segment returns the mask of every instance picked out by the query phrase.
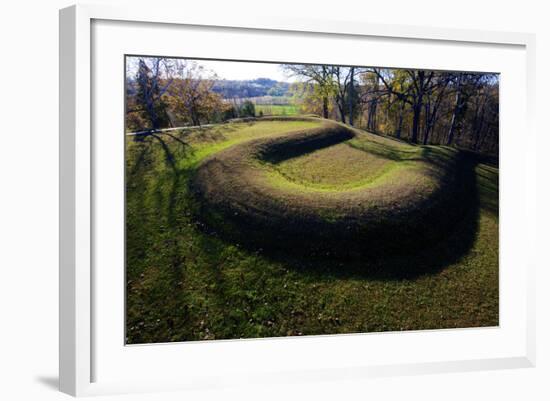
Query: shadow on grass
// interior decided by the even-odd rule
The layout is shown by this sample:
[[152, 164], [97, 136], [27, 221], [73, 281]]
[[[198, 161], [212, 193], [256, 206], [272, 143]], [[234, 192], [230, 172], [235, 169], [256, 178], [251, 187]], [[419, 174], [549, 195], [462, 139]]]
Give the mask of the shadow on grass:
[[317, 130], [321, 133], [316, 136], [297, 137], [276, 142], [263, 151], [261, 158], [263, 161], [275, 164], [294, 158], [344, 142], [353, 138], [352, 132], [347, 130], [342, 130], [339, 126], [331, 128], [322, 128]]
[[[262, 250], [262, 255], [274, 261], [282, 263], [289, 268], [301, 273], [321, 279], [340, 278], [368, 278], [382, 280], [404, 280], [437, 273], [449, 266], [458, 262], [469, 253], [476, 240], [479, 228], [480, 199], [475, 170], [476, 162], [468, 157], [461, 165], [461, 169], [459, 181], [461, 197], [456, 202], [462, 210], [444, 232], [435, 226], [433, 235], [419, 236], [417, 242], [413, 237], [402, 252], [385, 251], [377, 252], [365, 252], [361, 254], [353, 254], [349, 259], [333, 258], [329, 255], [310, 254], [304, 255], [297, 252], [291, 254], [282, 250], [274, 251]], [[258, 251], [256, 247], [246, 247], [251, 251]], [[394, 249], [399, 248], [399, 244], [395, 244]]]
[[435, 243], [426, 244], [424, 248], [420, 247], [407, 253], [396, 255], [389, 254], [372, 256], [366, 255], [362, 259], [356, 258], [349, 261], [333, 260], [323, 260], [312, 258], [295, 257], [291, 258], [281, 254], [270, 256], [304, 274], [340, 278], [368, 278], [382, 280], [397, 280], [412, 279], [426, 275], [436, 274], [447, 267], [460, 261], [472, 248], [478, 231], [478, 214], [473, 209], [455, 228], [448, 236]]
[[[223, 237], [194, 218], [195, 199], [188, 193], [189, 170], [181, 160], [191, 154], [187, 139], [177, 135], [181, 141], [160, 134], [159, 138], [150, 137], [143, 146], [132, 150], [134, 163], [127, 170], [132, 196], [127, 197], [127, 210], [132, 212], [127, 233], [128, 264], [127, 276], [135, 282], [128, 284], [127, 307], [127, 330], [134, 325], [140, 329], [129, 333], [128, 343], [136, 344], [143, 343], [208, 339], [214, 332], [217, 338], [259, 337], [288, 335], [290, 329], [313, 328], [309, 315], [291, 315], [303, 296], [314, 304], [327, 293], [307, 293], [310, 283], [325, 283], [327, 288], [337, 279], [358, 279], [349, 282], [351, 287], [361, 283], [360, 279], [379, 281], [390, 289], [397, 282], [435, 274], [458, 262], [470, 253], [479, 229], [480, 202], [485, 213], [486, 204], [485, 197], [498, 199], [498, 171], [481, 165], [474, 160], [465, 159], [460, 171], [460, 213], [450, 228], [443, 231], [433, 224], [437, 232], [430, 239], [410, 238], [415, 247], [399, 254], [387, 251], [374, 255], [364, 254], [345, 259], [332, 258], [321, 253], [279, 252]], [[439, 155], [434, 147], [428, 147], [426, 157], [434, 159], [434, 163], [445, 162], [446, 154]], [[325, 322], [322, 328], [312, 334], [336, 334], [339, 329]], [[275, 313], [274, 317], [285, 316], [284, 325], [267, 326]], [[300, 286], [286, 291], [286, 279], [299, 281]], [[156, 204], [153, 196], [158, 192], [162, 202]], [[394, 301], [393, 308], [399, 309], [399, 301]], [[363, 329], [351, 328], [356, 331], [380, 331]], [[336, 297], [346, 297], [344, 291]]]
[[[133, 150], [136, 162], [133, 166], [128, 166], [126, 174], [126, 189], [127, 193], [126, 204], [127, 217], [126, 222], [126, 234], [128, 262], [132, 264], [136, 271], [136, 266], [141, 265], [141, 261], [147, 259], [159, 236], [164, 237], [162, 241], [169, 253], [169, 261], [173, 274], [173, 280], [174, 284], [182, 280], [182, 272], [185, 261], [183, 256], [177, 251], [181, 240], [180, 236], [169, 234], [179, 232], [182, 216], [179, 211], [184, 204], [183, 199], [186, 179], [186, 172], [178, 167], [178, 160], [192, 155], [192, 147], [179, 137], [168, 133], [162, 135], [152, 134], [145, 138], [140, 139]], [[155, 203], [153, 208], [148, 200], [152, 199]], [[164, 163], [165, 169], [157, 169]]]
[[[174, 227], [178, 222], [178, 217], [175, 212], [176, 206], [178, 200], [182, 180], [185, 180], [185, 170], [178, 168], [176, 157], [166, 142], [159, 135], [152, 135], [160, 144], [163, 150], [166, 165], [171, 171], [171, 180], [170, 189], [168, 197], [168, 202], [167, 217], [169, 226]], [[184, 158], [189, 156], [192, 152], [191, 146], [177, 137], [170, 134], [166, 134], [182, 147], [177, 152], [179, 157]]]
[[[207, 252], [211, 261], [223, 259], [225, 244], [238, 245], [251, 253], [284, 264], [287, 268], [319, 278], [344, 277], [367, 277], [383, 280], [393, 280], [410, 279], [424, 275], [433, 274], [457, 262], [470, 251], [475, 241], [479, 223], [480, 197], [477, 184], [476, 166], [478, 161], [466, 154], [459, 166], [458, 187], [458, 196], [453, 203], [458, 210], [443, 210], [440, 215], [430, 218], [430, 224], [424, 224], [425, 231], [433, 230], [433, 233], [423, 233], [416, 238], [412, 232], [404, 245], [397, 241], [387, 249], [370, 251], [382, 242], [375, 238], [371, 248], [367, 237], [364, 248], [370, 250], [362, 253], [350, 252], [349, 257], [334, 257], [329, 253], [308, 249], [304, 252], [300, 252], [299, 237], [290, 239], [293, 243], [275, 243], [273, 247], [266, 247], [258, 244], [269, 242], [264, 237], [257, 241], [257, 234], [252, 230], [247, 235], [251, 240], [234, 239], [221, 234], [198, 221], [194, 222], [201, 232], [200, 236], [207, 236], [199, 247], [201, 253]], [[187, 156], [192, 149], [186, 142], [177, 137], [172, 137], [169, 142], [157, 135], [153, 135], [154, 140], [148, 144], [158, 142], [163, 152], [167, 170], [165, 178], [169, 183], [168, 190], [164, 196], [164, 201], [156, 207], [166, 204], [166, 215], [168, 226], [175, 230], [181, 222], [181, 213], [193, 206], [186, 193], [189, 171], [177, 168], [177, 159]], [[446, 165], [451, 155], [446, 151], [425, 146], [422, 150], [422, 158], [439, 167]], [[174, 270], [179, 271], [183, 261], [177, 257], [178, 238], [173, 238], [174, 244], [168, 248], [174, 250], [173, 260]], [[391, 241], [393, 230], [399, 230], [399, 225], [395, 225], [384, 234], [384, 241]], [[452, 221], [438, 225], [438, 219], [447, 220], [445, 214], [453, 214]], [[334, 241], [345, 251], [348, 244], [334, 237]], [[240, 229], [246, 232], [246, 224], [240, 223]], [[388, 151], [393, 149], [384, 149], [384, 156], [388, 158]], [[402, 159], [402, 154], [394, 157]], [[208, 243], [207, 249], [201, 249]], [[214, 246], [216, 242], [222, 246]]]
[[[389, 211], [373, 208], [366, 213], [351, 213], [343, 218], [331, 220], [327, 217], [305, 212], [295, 212], [289, 204], [287, 213], [271, 213], [260, 204], [263, 198], [248, 198], [245, 192], [231, 188], [226, 190], [234, 193], [235, 202], [227, 202], [224, 198], [215, 198], [219, 185], [225, 185], [222, 178], [209, 193], [209, 170], [192, 181], [190, 190], [197, 197], [198, 209], [194, 213], [198, 220], [205, 222], [204, 232], [263, 256], [281, 262], [297, 270], [334, 276], [366, 276], [384, 279], [400, 279], [417, 277], [424, 274], [432, 274], [459, 260], [472, 248], [478, 231], [480, 202], [475, 167], [477, 162], [471, 155], [445, 147], [421, 146], [410, 152], [402, 152], [384, 144], [375, 144], [363, 150], [376, 153], [383, 157], [397, 161], [411, 161], [411, 156], [420, 160], [428, 167], [425, 174], [433, 175], [438, 183], [436, 189], [426, 197], [409, 204], [405, 203]], [[352, 137], [349, 131], [334, 127], [320, 129], [318, 134], [273, 140], [262, 145], [260, 158], [272, 163], [342, 142]], [[213, 172], [224, 177], [223, 158], [219, 158]], [[312, 210], [317, 206], [313, 197], [310, 202]], [[242, 205], [247, 207], [232, 207], [236, 201], [237, 206]]]
[[[425, 228], [434, 232], [426, 233], [411, 238], [404, 244], [396, 243], [386, 249], [371, 251], [368, 240], [364, 244], [365, 253], [350, 252], [347, 258], [340, 254], [337, 258], [323, 251], [316, 252], [309, 249], [305, 252], [301, 253], [299, 239], [291, 239], [296, 243], [289, 244], [280, 239], [271, 246], [261, 246], [267, 240], [256, 237], [262, 233], [249, 232], [250, 241], [244, 240], [241, 235], [237, 241], [201, 225], [204, 235], [214, 236], [232, 246], [237, 243], [247, 251], [284, 265], [285, 267], [318, 279], [343, 278], [368, 278], [382, 280], [404, 280], [437, 273], [449, 266], [458, 262], [470, 251], [476, 239], [479, 227], [480, 200], [475, 169], [477, 163], [467, 156], [460, 166], [459, 183], [459, 196], [453, 204], [461, 210], [447, 211], [447, 213], [455, 215], [452, 221], [441, 222], [439, 227], [436, 220]], [[209, 252], [223, 251], [223, 247], [210, 247]], [[391, 241], [391, 233], [387, 233], [384, 240]], [[337, 245], [345, 250], [346, 242]], [[391, 229], [398, 230], [400, 226], [395, 226]], [[372, 243], [381, 244], [378, 239]], [[339, 242], [338, 238], [334, 238], [335, 243]], [[435, 162], [439, 162], [438, 157], [435, 157]], [[444, 211], [439, 217], [443, 218]]]

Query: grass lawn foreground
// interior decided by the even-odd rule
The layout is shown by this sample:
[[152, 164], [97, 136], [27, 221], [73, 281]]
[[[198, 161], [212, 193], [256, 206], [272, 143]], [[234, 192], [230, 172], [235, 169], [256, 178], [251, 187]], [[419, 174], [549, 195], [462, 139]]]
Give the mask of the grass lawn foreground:
[[[390, 255], [386, 262], [366, 259], [352, 262], [274, 258], [211, 234], [193, 213], [197, 203], [189, 190], [189, 183], [201, 162], [223, 151], [259, 138], [272, 138], [321, 126], [319, 121], [284, 119], [221, 124], [213, 127], [154, 134], [138, 139], [126, 136], [126, 258], [127, 298], [126, 336], [128, 344], [215, 339], [241, 338], [493, 326], [498, 324], [498, 168], [477, 161], [474, 167], [478, 210], [473, 211], [476, 223], [467, 228], [471, 231], [471, 242], [458, 230], [443, 244], [433, 244], [430, 251], [411, 255]], [[353, 139], [288, 159], [269, 167], [266, 175], [274, 187], [302, 188], [307, 193], [350, 191], [399, 175], [399, 169], [407, 169], [413, 157], [432, 148], [411, 145], [366, 133]], [[377, 150], [383, 145], [394, 153], [399, 152], [401, 159], [394, 162]], [[432, 263], [436, 254], [454, 253], [447, 263]], [[393, 274], [401, 269], [405, 271], [413, 265], [415, 274], [405, 275]], [[446, 151], [444, 147], [433, 147], [434, 151]]]

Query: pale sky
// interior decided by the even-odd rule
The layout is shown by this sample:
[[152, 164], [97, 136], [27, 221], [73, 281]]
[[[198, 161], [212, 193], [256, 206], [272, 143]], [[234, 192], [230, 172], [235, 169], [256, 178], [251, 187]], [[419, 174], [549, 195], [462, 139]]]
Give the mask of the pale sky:
[[[254, 62], [228, 61], [199, 60], [197, 59], [184, 59], [188, 61], [193, 61], [210, 71], [216, 73], [219, 79], [236, 80], [252, 80], [258, 78], [268, 78], [284, 82], [296, 82], [296, 77], [287, 77], [281, 68], [281, 64]], [[137, 61], [140, 57], [130, 57], [128, 61], [129, 74], [134, 74], [137, 69]]]
[[220, 79], [237, 80], [250, 80], [258, 78], [270, 78], [278, 81], [289, 82], [295, 81], [295, 78], [286, 76], [279, 64], [251, 62], [229, 61], [196, 60], [198, 64], [202, 65], [206, 68], [216, 73]]

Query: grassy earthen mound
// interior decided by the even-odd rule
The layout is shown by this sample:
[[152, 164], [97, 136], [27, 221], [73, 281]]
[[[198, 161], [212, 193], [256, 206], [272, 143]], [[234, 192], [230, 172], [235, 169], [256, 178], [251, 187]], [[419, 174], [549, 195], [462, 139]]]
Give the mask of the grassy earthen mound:
[[439, 240], [449, 232], [476, 201], [467, 160], [457, 151], [446, 147], [413, 146], [357, 130], [329, 121], [324, 121], [320, 127], [246, 142], [218, 152], [203, 161], [190, 182], [191, 189], [197, 200], [197, 213], [208, 228], [224, 238], [254, 249], [314, 256], [348, 258], [415, 251]]

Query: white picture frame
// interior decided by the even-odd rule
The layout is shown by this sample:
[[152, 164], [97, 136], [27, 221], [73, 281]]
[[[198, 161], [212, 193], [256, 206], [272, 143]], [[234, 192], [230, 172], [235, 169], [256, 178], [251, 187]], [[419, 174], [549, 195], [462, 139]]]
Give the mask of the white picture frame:
[[[534, 60], [535, 38], [532, 34], [442, 29], [393, 25], [375, 25], [366, 23], [267, 17], [229, 21], [214, 13], [207, 16], [187, 15], [181, 11], [151, 8], [118, 8], [94, 5], [79, 5], [60, 10], [60, 338], [60, 391], [76, 396], [141, 391], [158, 391], [170, 389], [196, 389], [244, 384], [248, 381], [289, 383], [296, 380], [320, 380], [440, 372], [529, 367], [535, 364], [534, 278], [535, 260], [527, 257], [529, 247], [534, 246], [535, 218], [535, 177], [534, 87], [535, 83]], [[514, 147], [513, 141], [504, 141], [501, 152], [505, 184], [501, 192], [502, 208], [517, 208], [517, 218], [505, 213], [501, 233], [504, 241], [514, 241], [512, 227], [522, 231], [523, 241], [513, 249], [502, 253], [500, 257], [518, 265], [517, 273], [504, 271], [501, 287], [517, 288], [509, 302], [501, 302], [501, 313], [507, 313], [507, 305], [513, 302], [518, 305], [516, 312], [517, 322], [482, 331], [473, 329], [449, 330], [444, 333], [422, 332], [327, 336], [315, 336], [305, 340], [292, 338], [255, 340], [218, 341], [177, 348], [178, 352], [188, 352], [191, 360], [201, 357], [212, 363], [216, 352], [223, 351], [230, 355], [245, 355], [241, 366], [236, 366], [237, 375], [231, 375], [232, 364], [228, 364], [211, 376], [190, 369], [185, 379], [174, 376], [156, 377], [150, 372], [134, 379], [111, 374], [103, 381], [101, 370], [107, 361], [118, 369], [120, 360], [108, 359], [109, 350], [103, 341], [114, 322], [103, 317], [101, 305], [95, 307], [94, 295], [106, 276], [93, 273], [98, 261], [94, 246], [103, 226], [97, 221], [95, 192], [102, 183], [97, 181], [98, 155], [104, 148], [94, 140], [93, 126], [99, 112], [92, 100], [93, 92], [92, 78], [101, 67], [94, 58], [104, 41], [93, 41], [94, 25], [103, 20], [110, 36], [131, 28], [134, 33], [155, 25], [156, 35], [163, 35], [162, 29], [204, 29], [210, 32], [234, 32], [244, 36], [262, 32], [267, 36], [283, 34], [289, 36], [346, 40], [410, 41], [411, 45], [429, 43], [441, 46], [455, 46], [454, 50], [491, 47], [512, 50], [510, 56], [518, 66], [516, 73], [510, 69], [510, 86], [502, 91], [503, 99], [515, 90], [522, 92], [515, 101], [526, 111], [513, 121], [507, 119], [506, 124], [524, 129], [526, 134], [518, 168], [512, 172], [507, 166], [508, 150]], [[385, 356], [384, 346], [403, 340], [401, 346], [433, 343], [442, 334], [447, 342], [495, 342], [495, 348], [489, 352], [474, 351], [464, 357], [422, 360], [411, 354], [405, 363]], [[328, 350], [325, 360], [286, 369], [284, 359], [275, 363], [276, 369], [251, 368], [252, 354], [268, 357], [275, 354], [262, 353], [268, 346], [280, 354], [284, 349], [316, 355], [320, 349]], [[177, 351], [169, 345], [150, 345], [125, 356], [134, 364], [142, 358], [144, 362], [168, 360]], [[367, 361], [362, 354], [338, 359], [339, 352], [350, 347], [364, 347], [368, 341], [381, 349], [380, 357]], [[101, 163], [113, 163], [111, 153], [101, 153]], [[523, 191], [514, 191], [513, 184], [523, 184]], [[115, 346], [125, 349], [122, 341]], [[118, 41], [111, 36], [114, 47]], [[453, 67], [450, 60], [445, 66]], [[504, 333], [501, 339], [497, 331]]]

